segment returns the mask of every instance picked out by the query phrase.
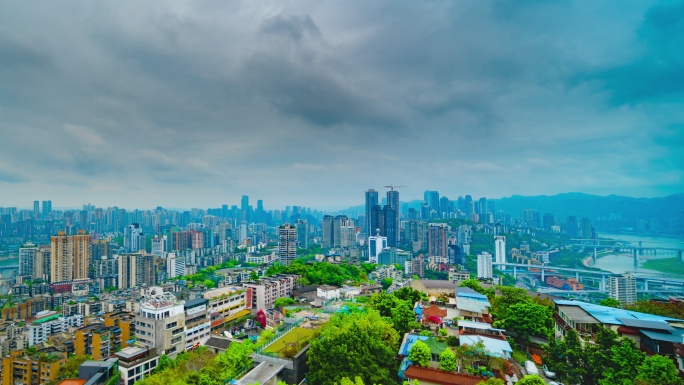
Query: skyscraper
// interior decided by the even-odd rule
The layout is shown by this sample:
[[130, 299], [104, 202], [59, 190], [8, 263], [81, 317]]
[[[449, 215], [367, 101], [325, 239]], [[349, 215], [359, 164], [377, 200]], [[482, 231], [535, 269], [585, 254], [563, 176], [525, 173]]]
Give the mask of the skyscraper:
[[506, 236], [494, 236], [495, 248], [495, 263], [497, 264], [506, 263]]
[[378, 263], [378, 256], [383, 249], [387, 247], [387, 237], [382, 236], [379, 234], [369, 237], [369, 263]]
[[51, 213], [52, 209], [52, 204], [51, 200], [44, 200], [46, 201], [42, 201], [42, 205], [43, 217], [46, 217]]
[[34, 276], [34, 267], [35, 255], [38, 251], [38, 247], [29, 241], [28, 243], [20, 247], [19, 252], [19, 275], [23, 276], [26, 275]]
[[424, 202], [427, 207], [429, 217], [423, 219], [430, 219], [434, 216], [441, 217], [439, 201], [440, 197], [438, 191], [432, 191], [428, 190], [424, 192]]
[[480, 278], [488, 279], [493, 277], [492, 268], [493, 268], [492, 263], [492, 255], [487, 252], [481, 252], [477, 257], [477, 277]]
[[308, 246], [309, 232], [308, 221], [300, 219], [296, 222], [298, 247], [301, 248], [307, 248]]
[[365, 217], [363, 229], [366, 236], [370, 236], [374, 234], [377, 227], [377, 223], [372, 222], [372, 212], [373, 208], [379, 204], [378, 199], [378, 192], [373, 189], [369, 189], [365, 194]]
[[436, 256], [445, 257], [448, 255], [447, 244], [447, 224], [441, 223], [430, 223], [428, 229], [428, 256], [432, 257]]
[[566, 220], [566, 233], [570, 238], [574, 239], [578, 238], [578, 226], [577, 217], [575, 216], [568, 216]]
[[296, 226], [291, 226], [288, 222], [283, 225], [278, 227], [278, 255], [280, 262], [287, 266], [291, 264], [291, 262], [295, 260], [297, 256], [297, 230]]
[[123, 289], [145, 285], [150, 286], [155, 284], [155, 273], [154, 256], [149, 254], [141, 253], [133, 254], [122, 254], [118, 256], [118, 288]]
[[322, 222], [322, 231], [323, 235], [322, 240], [322, 248], [328, 248], [333, 247], [334, 237], [334, 232], [333, 225], [334, 217], [330, 215], [324, 215]]
[[609, 296], [619, 301], [623, 305], [628, 305], [636, 303], [637, 298], [636, 279], [630, 274], [624, 274], [620, 275], [612, 275], [608, 277], [607, 288]]
[[142, 228], [139, 223], [133, 223], [124, 227], [124, 248], [129, 252], [136, 252], [140, 250], [145, 250], [145, 238], [142, 231]]
[[51, 283], [56, 282], [88, 278], [88, 270], [91, 259], [91, 236], [81, 229], [77, 235], [69, 236], [63, 231], [59, 231], [57, 236], [51, 236]]
[[[395, 218], [393, 222], [391, 232], [389, 228], [387, 232], [388, 239], [388, 243], [390, 247], [397, 247], [401, 240], [400, 237], [400, 202], [399, 191], [392, 189], [387, 192], [387, 204], [394, 212]], [[390, 233], [396, 234], [394, 243], [390, 236]], [[387, 223], [389, 223], [386, 218]]]
[[33, 217], [35, 218], [39, 218], [40, 216], [40, 202], [36, 200], [36, 201], [33, 202]]

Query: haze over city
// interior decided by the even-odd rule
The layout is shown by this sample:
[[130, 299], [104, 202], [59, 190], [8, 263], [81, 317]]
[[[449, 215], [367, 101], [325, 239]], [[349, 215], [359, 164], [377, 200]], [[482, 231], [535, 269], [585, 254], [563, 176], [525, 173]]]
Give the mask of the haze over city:
[[601, 195], [661, 196], [682, 192], [684, 170], [682, 93], [684, 89], [681, 67], [684, 49], [684, 5], [675, 3], [573, 2], [527, 3], [504, 1], [478, 2], [218, 2], [9, 2], [0, 6], [0, 111], [4, 134], [0, 143], [0, 203], [28, 208], [33, 200], [51, 199], [59, 206], [78, 206], [89, 201], [97, 206], [149, 207], [216, 207], [224, 203], [237, 203], [243, 194], [266, 201], [270, 208], [293, 204], [332, 210], [361, 204], [365, 190], [391, 184], [406, 185], [401, 200], [421, 199], [425, 189], [435, 189], [452, 198], [467, 194], [497, 198], [514, 194], [535, 195], [575, 191]]

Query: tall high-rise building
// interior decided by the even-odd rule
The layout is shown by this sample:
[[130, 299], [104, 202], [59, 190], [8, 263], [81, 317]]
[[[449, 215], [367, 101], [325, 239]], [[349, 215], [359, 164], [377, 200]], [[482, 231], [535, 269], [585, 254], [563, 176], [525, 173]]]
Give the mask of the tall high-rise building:
[[51, 213], [52, 209], [52, 204], [51, 200], [45, 200], [43, 201], [42, 202], [42, 213], [43, 217], [46, 217]]
[[621, 305], [628, 305], [636, 303], [637, 299], [636, 278], [630, 274], [623, 274], [621, 275], [612, 275], [608, 277], [607, 287], [608, 293], [610, 297], [619, 301]]
[[133, 223], [124, 227], [124, 247], [127, 252], [136, 252], [140, 250], [145, 250], [145, 238], [142, 229], [141, 225], [138, 223]]
[[283, 225], [278, 227], [278, 255], [280, 262], [287, 266], [291, 264], [297, 257], [297, 226], [291, 226], [288, 222]]
[[375, 235], [369, 237], [369, 243], [368, 241], [369, 249], [369, 263], [378, 263], [378, 256], [383, 249], [387, 247], [387, 237], [381, 236], [379, 232]]
[[333, 247], [334, 236], [334, 232], [333, 227], [334, 217], [330, 215], [325, 215], [322, 220], [322, 248], [328, 248]]
[[493, 277], [492, 255], [487, 252], [481, 252], [477, 257], [477, 277], [480, 278], [489, 279]]
[[306, 220], [299, 219], [296, 224], [297, 232], [297, 240], [300, 248], [307, 248], [309, 239], [309, 230], [308, 221]]
[[[386, 226], [392, 226], [392, 228], [387, 228], [388, 243], [390, 247], [397, 247], [401, 240], [400, 237], [400, 202], [399, 191], [392, 189], [387, 192], [387, 204], [394, 212], [395, 217], [393, 223], [390, 224], [390, 222], [386, 217]], [[394, 234], [395, 240], [392, 239], [392, 234]]]
[[166, 261], [166, 269], [168, 278], [172, 278], [185, 275], [185, 262], [184, 258], [178, 256], [174, 253], [168, 253]]
[[439, 192], [437, 191], [426, 190], [424, 193], [424, 202], [427, 207], [427, 212], [429, 217], [423, 219], [430, 219], [433, 217], [441, 217], [439, 200], [440, 200]]
[[566, 220], [566, 233], [569, 237], [573, 239], [577, 239], [578, 237], [578, 226], [577, 217], [575, 216], [568, 216]]
[[448, 225], [444, 223], [430, 223], [428, 227], [428, 256], [433, 257], [435, 256], [446, 257], [448, 256], [448, 250], [447, 229]]
[[158, 257], [163, 257], [168, 250], [168, 241], [166, 235], [157, 235], [152, 239], [151, 248], [151, 253]]
[[552, 226], [556, 225], [555, 224], [555, 222], [553, 214], [549, 213], [545, 213], [543, 217], [543, 225], [544, 229], [551, 230]]
[[594, 239], [593, 231], [593, 227], [589, 218], [582, 218], [581, 221], [581, 238], [586, 239]]
[[33, 277], [34, 273], [35, 254], [38, 252], [38, 247], [29, 241], [28, 243], [20, 247], [19, 252], [19, 275], [24, 276], [29, 275]]
[[36, 200], [36, 201], [33, 202], [33, 217], [35, 218], [39, 218], [40, 216], [40, 202]]
[[242, 221], [248, 222], [249, 224], [250, 218], [250, 211], [251, 207], [249, 205], [249, 197], [245, 195], [243, 195], [241, 199], [241, 209]]
[[495, 264], [506, 263], [506, 236], [494, 236], [495, 248]]
[[368, 236], [374, 235], [377, 227], [377, 223], [372, 222], [372, 212], [373, 208], [379, 204], [378, 197], [378, 192], [373, 189], [369, 189], [365, 194], [365, 214], [363, 230], [367, 237]]
[[57, 282], [88, 278], [88, 272], [91, 259], [91, 236], [81, 229], [77, 235], [67, 236], [65, 231], [59, 231], [57, 236], [51, 236], [51, 282]]
[[156, 277], [155, 271], [154, 256], [150, 254], [138, 253], [133, 254], [122, 254], [118, 256], [118, 289], [124, 289], [144, 285], [149, 286], [154, 285]]
[[185, 324], [184, 301], [179, 301], [171, 292], [164, 292], [161, 287], [153, 287], [148, 289], [148, 294], [140, 300], [140, 311], [135, 319], [136, 325], [135, 336], [137, 341], [151, 348], [155, 348], [159, 354], [166, 354], [173, 359], [179, 353], [185, 350]]

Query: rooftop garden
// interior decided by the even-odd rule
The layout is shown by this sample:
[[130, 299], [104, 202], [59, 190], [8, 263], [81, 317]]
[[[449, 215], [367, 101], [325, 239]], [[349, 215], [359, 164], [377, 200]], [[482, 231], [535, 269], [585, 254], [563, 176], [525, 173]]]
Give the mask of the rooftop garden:
[[276, 355], [281, 358], [292, 358], [304, 348], [308, 345], [312, 337], [316, 332], [316, 330], [302, 327], [296, 327], [281, 337], [261, 352], [270, 355]]

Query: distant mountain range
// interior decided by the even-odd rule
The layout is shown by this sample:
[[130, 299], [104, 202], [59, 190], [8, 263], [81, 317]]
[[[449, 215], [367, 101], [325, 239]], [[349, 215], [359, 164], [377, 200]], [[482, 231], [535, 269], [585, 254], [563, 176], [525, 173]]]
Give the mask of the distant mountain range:
[[[544, 195], [536, 196], [523, 196], [517, 195], [500, 199], [494, 199], [496, 212], [503, 211], [515, 218], [520, 217], [523, 209], [533, 209], [538, 211], [542, 214], [551, 213], [558, 219], [568, 216], [586, 217], [592, 219], [599, 218], [608, 218], [612, 214], [619, 214], [622, 220], [651, 219], [665, 220], [674, 219], [681, 219], [684, 215], [684, 193], [654, 198], [638, 198], [614, 195], [602, 196], [572, 192], [549, 196]], [[358, 216], [364, 212], [364, 204], [336, 212], [333, 215], [341, 215]], [[401, 202], [402, 211], [412, 208], [420, 210], [422, 200], [414, 200], [407, 202]]]

